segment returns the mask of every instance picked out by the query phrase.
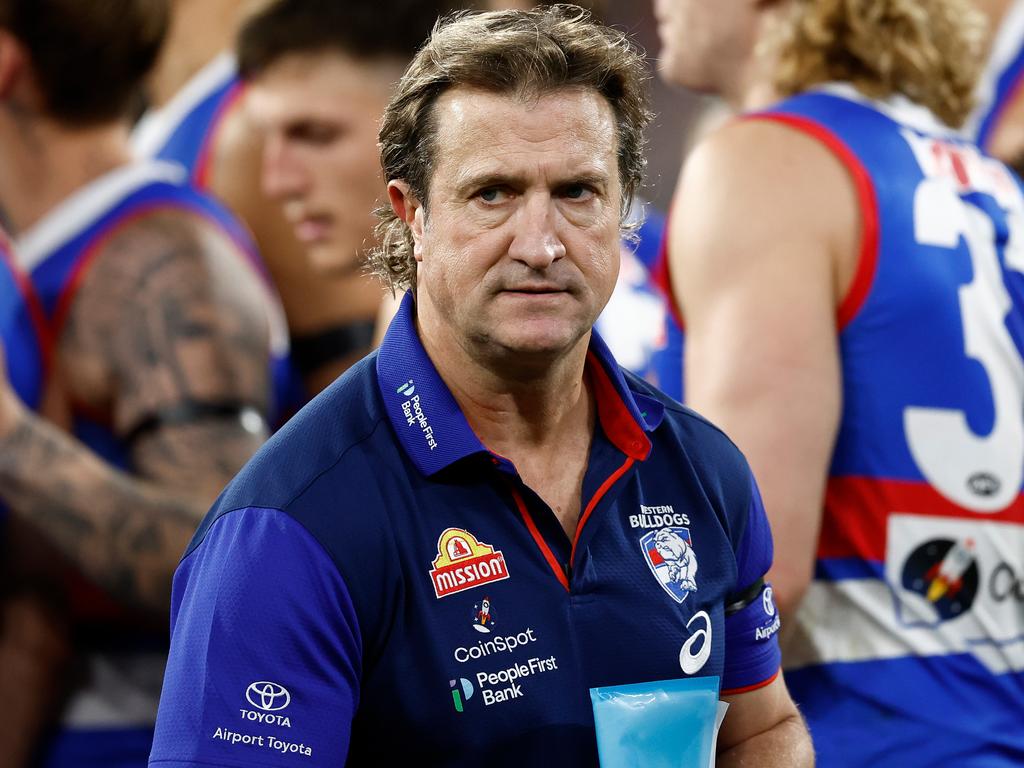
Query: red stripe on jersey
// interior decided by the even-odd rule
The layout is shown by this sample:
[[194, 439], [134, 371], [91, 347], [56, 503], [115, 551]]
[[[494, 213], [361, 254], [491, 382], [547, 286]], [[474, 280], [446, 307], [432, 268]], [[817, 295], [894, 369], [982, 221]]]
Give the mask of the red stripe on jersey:
[[680, 328], [685, 330], [685, 326], [682, 311], [676, 299], [672, 286], [669, 247], [671, 231], [671, 223], [672, 215], [671, 208], [666, 219], [664, 231], [652, 275], [653, 282], [663, 295], [670, 311]]
[[531, 535], [554, 574], [563, 587], [568, 591], [569, 587], [567, 576], [534, 522], [522, 496], [514, 485], [510, 482], [509, 487], [519, 511]]
[[985, 143], [981, 148], [987, 153], [991, 154], [991, 146], [993, 137], [997, 134], [1005, 119], [1008, 108], [1020, 98], [1024, 98], [1024, 66], [1017, 73], [1012, 83], [1007, 90], [1007, 95], [998, 106], [991, 120]]
[[216, 141], [224, 122], [224, 118], [239, 101], [244, 91], [244, 83], [238, 82], [229, 89], [218, 106], [205, 136], [196, 161], [196, 166], [192, 175], [192, 183], [201, 190], [209, 191], [213, 149], [216, 145]]
[[926, 483], [861, 477], [836, 477], [829, 480], [826, 492], [825, 506], [817, 553], [819, 559], [842, 558], [858, 558], [880, 562], [885, 558], [889, 514], [916, 515], [931, 517], [973, 518], [978, 520], [1024, 524], [1024, 495], [1020, 496], [1007, 508], [997, 513], [979, 513], [968, 510], [947, 499]]
[[842, 163], [849, 173], [857, 195], [861, 219], [861, 244], [857, 267], [852, 282], [837, 310], [837, 325], [841, 331], [855, 318], [870, 292], [876, 271], [878, 255], [879, 225], [878, 203], [870, 175], [860, 160], [842, 140], [822, 125], [806, 118], [786, 114], [764, 113], [747, 115], [744, 119], [770, 120], [787, 125], [819, 141]]
[[30, 279], [19, 267], [12, 256], [12, 245], [4, 233], [0, 231], [0, 256], [8, 266], [15, 283], [26, 305], [28, 312], [41, 352], [44, 383], [49, 376], [53, 359], [54, 349], [53, 337], [45, 318], [45, 312], [41, 302]]
[[736, 688], [722, 690], [720, 695], [723, 697], [735, 695], [753, 691], [765, 687], [775, 681], [781, 673], [781, 669], [777, 669], [773, 675], [763, 681], [747, 686]]
[[592, 352], [587, 352], [586, 374], [593, 392], [601, 425], [610, 441], [621, 451], [632, 459], [642, 461], [646, 459], [651, 449], [651, 443], [644, 430], [627, 407], [609, 375], [596, 355]]
[[572, 549], [569, 563], [574, 564], [575, 552], [583, 528], [595, 508], [601, 499], [620, 477], [624, 475], [634, 463], [633, 457], [628, 457], [622, 465], [610, 476], [605, 481], [598, 489], [587, 505], [578, 523], [575, 535], [572, 544]]

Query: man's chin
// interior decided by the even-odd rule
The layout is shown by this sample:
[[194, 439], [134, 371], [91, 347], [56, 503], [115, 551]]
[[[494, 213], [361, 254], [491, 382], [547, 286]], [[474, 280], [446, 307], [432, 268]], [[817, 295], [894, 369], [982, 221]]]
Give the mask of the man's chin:
[[509, 359], [518, 360], [525, 364], [529, 361], [540, 363], [556, 360], [570, 353], [588, 333], [589, 329], [570, 328], [548, 329], [532, 329], [523, 326], [510, 333], [507, 329], [492, 338], [493, 346]]
[[307, 256], [314, 270], [319, 273], [329, 277], [348, 277], [363, 273], [366, 266], [365, 259], [362, 254], [357, 255], [330, 243], [319, 243], [307, 247]]

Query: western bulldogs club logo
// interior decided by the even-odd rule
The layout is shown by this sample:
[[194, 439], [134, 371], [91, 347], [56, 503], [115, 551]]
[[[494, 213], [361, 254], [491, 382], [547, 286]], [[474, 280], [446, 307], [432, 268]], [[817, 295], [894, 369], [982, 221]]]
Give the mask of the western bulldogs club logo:
[[667, 527], [644, 534], [639, 540], [642, 553], [649, 567], [663, 589], [678, 603], [682, 603], [690, 593], [697, 590], [696, 576], [698, 569], [698, 562], [693, 549], [689, 529], [681, 527]]

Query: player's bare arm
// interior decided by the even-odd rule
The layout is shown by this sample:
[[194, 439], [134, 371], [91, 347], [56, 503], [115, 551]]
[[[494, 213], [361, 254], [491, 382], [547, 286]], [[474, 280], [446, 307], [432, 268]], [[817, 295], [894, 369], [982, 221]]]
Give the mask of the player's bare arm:
[[746, 454], [762, 489], [775, 540], [775, 564], [769, 576], [784, 615], [795, 607], [811, 579], [822, 510], [824, 482], [840, 415], [841, 385], [835, 326], [836, 308], [851, 279], [858, 240], [858, 214], [852, 185], [841, 165], [822, 146], [784, 126], [766, 122], [740, 121], [725, 126], [698, 149], [684, 170], [674, 210], [670, 245], [673, 288], [681, 303], [686, 323], [686, 392], [690, 405], [724, 429]]
[[814, 751], [807, 729], [788, 692], [781, 675], [768, 685], [750, 692], [724, 697], [729, 706], [719, 737], [717, 763], [722, 768], [808, 768], [814, 765]]
[[6, 387], [0, 400], [0, 487], [15, 513], [37, 527], [74, 563], [112, 595], [131, 604], [163, 612], [168, 604], [171, 575], [196, 525], [214, 497], [266, 437], [260, 415], [266, 411], [268, 364], [267, 326], [258, 289], [230, 242], [188, 214], [149, 214], [124, 228], [105, 245], [84, 277], [61, 326], [56, 359], [72, 400], [84, 409], [108, 421], [117, 436], [130, 442], [132, 475], [114, 468], [73, 438], [23, 409]]

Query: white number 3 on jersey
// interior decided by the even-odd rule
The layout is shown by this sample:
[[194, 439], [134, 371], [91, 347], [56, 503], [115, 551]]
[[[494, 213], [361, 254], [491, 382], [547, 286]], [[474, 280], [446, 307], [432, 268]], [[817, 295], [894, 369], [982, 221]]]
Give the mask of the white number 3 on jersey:
[[[990, 384], [995, 418], [989, 435], [977, 435], [970, 429], [964, 411], [944, 408], [909, 407], [904, 410], [904, 427], [909, 449], [921, 472], [933, 487], [956, 504], [977, 512], [998, 512], [1010, 504], [1020, 492], [1024, 467], [1024, 365], [1004, 320], [1013, 305], [1003, 279], [995, 246], [993, 221], [980, 207], [960, 197], [947, 179], [926, 178], [916, 190], [914, 215], [916, 239], [922, 244], [957, 250], [961, 237], [970, 253], [973, 281], [959, 288], [959, 302], [964, 334], [964, 353], [982, 366]], [[1006, 248], [1007, 267], [1024, 272], [1024, 209], [1018, 196], [1013, 209], [1007, 212], [1010, 236]]]

